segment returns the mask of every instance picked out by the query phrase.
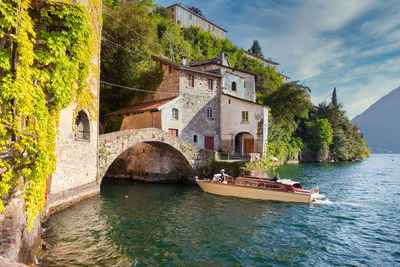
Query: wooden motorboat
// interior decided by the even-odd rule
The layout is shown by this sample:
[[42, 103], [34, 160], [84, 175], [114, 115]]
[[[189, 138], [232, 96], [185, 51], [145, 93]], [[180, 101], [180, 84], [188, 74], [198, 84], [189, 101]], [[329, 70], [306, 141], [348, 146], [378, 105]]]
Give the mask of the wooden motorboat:
[[249, 177], [238, 177], [234, 180], [220, 181], [214, 179], [212, 180], [208, 179], [202, 180], [196, 179], [197, 184], [206, 192], [218, 195], [240, 197], [244, 198], [266, 200], [291, 202], [309, 203], [326, 196], [319, 194], [318, 189], [305, 189], [297, 182], [292, 181], [288, 179], [284, 179], [275, 181], [267, 178]]

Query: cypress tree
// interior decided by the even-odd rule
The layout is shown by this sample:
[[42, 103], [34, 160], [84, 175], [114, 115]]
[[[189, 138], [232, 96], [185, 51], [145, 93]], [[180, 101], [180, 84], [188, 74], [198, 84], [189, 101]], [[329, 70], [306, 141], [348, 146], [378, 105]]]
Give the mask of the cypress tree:
[[336, 87], [335, 87], [332, 94], [332, 105], [335, 107], [337, 107], [337, 98], [336, 91]]
[[258, 41], [259, 40], [254, 40], [252, 47], [249, 50], [249, 52], [255, 55], [260, 57], [264, 57], [262, 53], [260, 45]]

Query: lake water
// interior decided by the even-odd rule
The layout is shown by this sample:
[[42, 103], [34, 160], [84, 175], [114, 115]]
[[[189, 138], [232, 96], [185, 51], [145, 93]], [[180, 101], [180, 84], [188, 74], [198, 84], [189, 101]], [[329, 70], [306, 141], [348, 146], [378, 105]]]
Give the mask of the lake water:
[[362, 161], [327, 164], [304, 164], [280, 167], [280, 176], [301, 182], [308, 189], [317, 184], [321, 193], [326, 195], [328, 199], [311, 204], [298, 204], [251, 200], [218, 196], [206, 193], [196, 186], [172, 185], [160, 185], [133, 183], [115, 185], [107, 184], [102, 186], [100, 195], [87, 200], [54, 215], [44, 225], [45, 230], [43, 237], [51, 246], [42, 262], [42, 266], [136, 266], [153, 265], [238, 266], [376, 266], [400, 266], [400, 154], [388, 155], [374, 154]]

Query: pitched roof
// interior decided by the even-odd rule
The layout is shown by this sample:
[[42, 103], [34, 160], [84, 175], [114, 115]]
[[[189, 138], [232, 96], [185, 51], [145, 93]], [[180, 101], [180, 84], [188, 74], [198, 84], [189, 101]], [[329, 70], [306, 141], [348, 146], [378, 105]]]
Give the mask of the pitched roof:
[[259, 60], [264, 61], [271, 64], [276, 65], [280, 65], [279, 63], [275, 62], [270, 59], [266, 59], [262, 57], [259, 56], [247, 51], [245, 51], [245, 55], [246, 54], [253, 57], [257, 58]]
[[223, 77], [219, 74], [207, 71], [204, 71], [193, 68], [189, 66], [184, 65], [161, 57], [156, 56], [152, 56], [152, 58], [154, 61], [158, 61], [164, 64], [169, 65], [179, 70], [181, 70], [193, 72], [206, 75], [217, 77]]
[[154, 111], [158, 110], [159, 107], [177, 98], [177, 95], [176, 96], [159, 100], [144, 103], [137, 105], [126, 107], [110, 113], [106, 115], [109, 116], [115, 116], [133, 113], [139, 113], [147, 111]]
[[227, 66], [226, 66], [221, 63], [219, 58], [215, 58], [213, 59], [202, 60], [192, 61], [190, 62], [190, 66], [194, 66], [211, 65], [216, 65], [233, 70], [249, 74], [254, 76], [255, 78], [256, 84], [258, 84], [259, 80], [259, 75], [256, 73], [251, 72], [234, 68]]
[[238, 100], [251, 104], [265, 107], [268, 109], [269, 109], [266, 105], [255, 102], [249, 100], [243, 99], [239, 97], [224, 93], [222, 93], [222, 95], [230, 97], [235, 99]]

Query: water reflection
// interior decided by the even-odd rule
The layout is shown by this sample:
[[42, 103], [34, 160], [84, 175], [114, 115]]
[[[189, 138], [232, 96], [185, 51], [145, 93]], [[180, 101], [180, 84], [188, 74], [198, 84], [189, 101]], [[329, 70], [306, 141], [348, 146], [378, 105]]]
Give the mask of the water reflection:
[[100, 196], [85, 201], [53, 216], [46, 225], [47, 230], [44, 235], [45, 240], [54, 245], [46, 255], [43, 266], [61, 266], [82, 265], [87, 266], [180, 265], [220, 266], [267, 265], [373, 265], [383, 263], [393, 266], [400, 264], [400, 232], [400, 198], [392, 196], [400, 193], [400, 172], [397, 165], [400, 160], [400, 155], [395, 156], [393, 162], [381, 155], [377, 155], [364, 161], [339, 164], [312, 164], [286, 167], [280, 169], [281, 177], [289, 177], [311, 187], [318, 183], [320, 190], [330, 199], [310, 205], [261, 201], [211, 195], [203, 192], [196, 186], [140, 184], [104, 185]]

